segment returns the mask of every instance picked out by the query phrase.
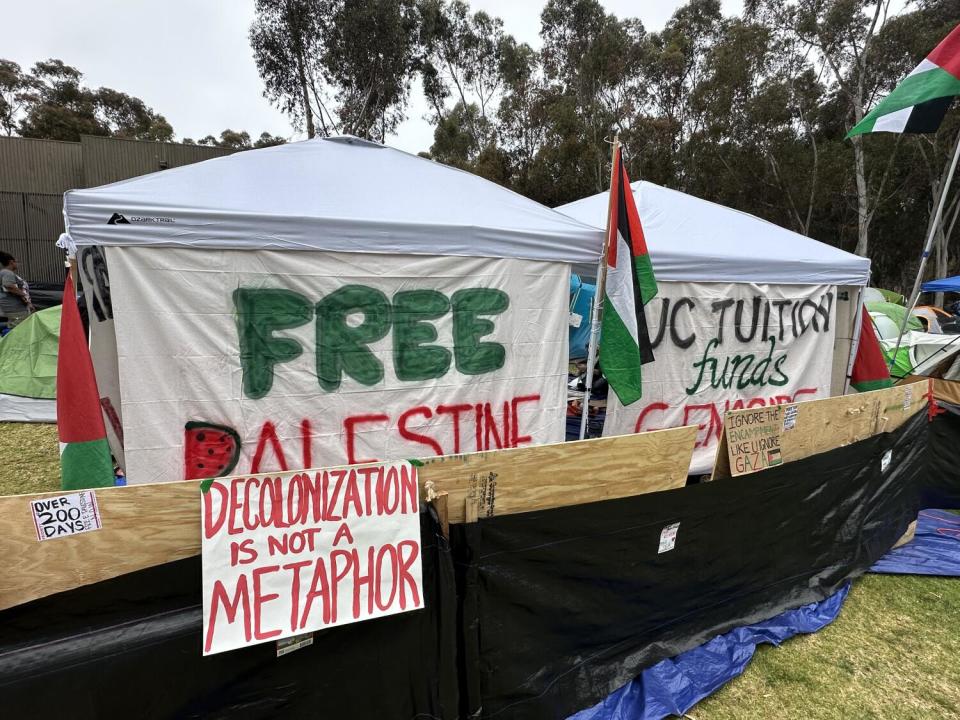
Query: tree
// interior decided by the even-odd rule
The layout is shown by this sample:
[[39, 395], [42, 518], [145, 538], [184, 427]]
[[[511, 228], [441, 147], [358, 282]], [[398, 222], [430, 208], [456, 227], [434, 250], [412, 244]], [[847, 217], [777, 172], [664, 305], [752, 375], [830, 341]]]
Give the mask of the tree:
[[340, 132], [381, 139], [394, 130], [403, 118], [409, 93], [410, 81], [417, 63], [419, 18], [414, 0], [365, 0], [359, 3], [340, 0], [256, 0], [256, 18], [250, 30], [250, 40], [259, 72], [265, 84], [265, 96], [294, 118], [305, 123], [308, 137], [316, 135], [315, 120], [324, 135]]
[[327, 24], [322, 62], [329, 91], [334, 95], [337, 105], [335, 114], [343, 132], [382, 141], [404, 120], [412, 76], [417, 66], [419, 15], [414, 0], [338, 0], [330, 2], [331, 10]]
[[22, 113], [28, 102], [32, 91], [36, 89], [37, 81], [32, 75], [23, 71], [20, 65], [10, 60], [0, 59], [0, 130], [10, 136], [17, 131], [21, 118]]
[[[455, 107], [465, 108], [475, 104], [478, 118], [488, 122], [487, 131], [491, 129], [489, 125], [503, 81], [501, 68], [504, 48], [508, 38], [503, 31], [503, 22], [481, 11], [470, 15], [468, 4], [460, 0], [428, 0], [421, 5], [422, 22], [421, 39], [424, 45], [424, 57], [420, 67], [425, 95], [431, 106], [433, 117], [439, 125], [451, 111], [446, 105], [446, 99], [453, 97]], [[477, 146], [484, 146], [492, 138], [479, 135], [480, 128], [471, 128]]]
[[231, 129], [226, 129], [220, 133], [219, 139], [214, 139], [213, 136], [209, 135], [199, 141], [198, 144], [203, 145], [209, 145], [218, 147], [238, 149], [249, 149], [251, 146], [251, 139], [249, 133], [245, 131], [235, 131]]
[[34, 90], [26, 96], [27, 105], [24, 118], [19, 127], [20, 134], [25, 137], [44, 138], [58, 140], [79, 141], [81, 135], [109, 135], [109, 129], [106, 124], [97, 114], [96, 92], [81, 85], [82, 74], [75, 68], [65, 64], [60, 60], [52, 59], [34, 64], [32, 71], [35, 82]]
[[287, 140], [280, 136], [274, 136], [267, 132], [262, 132], [258, 139], [254, 142], [253, 147], [256, 149], [281, 145], [285, 144]]
[[[78, 141], [83, 134], [121, 137], [142, 140], [170, 141], [173, 136], [173, 129], [163, 116], [152, 110], [140, 99], [119, 91], [104, 87], [93, 89], [82, 85], [82, 72], [56, 58], [35, 64], [29, 77], [22, 76], [19, 82], [22, 89], [16, 92], [22, 118], [16, 127], [21, 136], [61, 140]], [[10, 115], [11, 121], [16, 117], [15, 113]]]
[[173, 129], [163, 116], [153, 111], [140, 99], [109, 88], [99, 88], [95, 94], [98, 112], [110, 134], [115, 137], [170, 142], [173, 137]]
[[184, 138], [182, 144], [192, 144], [241, 150], [264, 148], [283, 144], [287, 142], [285, 138], [272, 135], [268, 132], [262, 132], [256, 141], [251, 141], [250, 134], [246, 131], [237, 131], [230, 129], [225, 129], [218, 137], [208, 135], [195, 142], [192, 138]]
[[[324, 32], [323, 20], [328, 12], [328, 3], [321, 0], [257, 0], [255, 7], [255, 19], [248, 34], [259, 73], [265, 85], [264, 96], [276, 104], [296, 122], [304, 122], [308, 137], [313, 138], [316, 133], [313, 107], [311, 103], [310, 86], [319, 70], [319, 60], [322, 50], [320, 46]], [[323, 134], [329, 134], [321, 108], [320, 118]], [[319, 97], [314, 97], [313, 102], [319, 102]]]

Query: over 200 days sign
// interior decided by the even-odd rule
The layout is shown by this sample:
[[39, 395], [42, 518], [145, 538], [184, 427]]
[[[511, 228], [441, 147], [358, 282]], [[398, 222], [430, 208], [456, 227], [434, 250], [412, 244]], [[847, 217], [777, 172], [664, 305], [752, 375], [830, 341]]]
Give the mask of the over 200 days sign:
[[211, 654], [345, 624], [423, 608], [417, 468], [405, 461], [379, 465], [285, 473], [274, 476], [215, 479], [201, 482], [203, 594], [203, 653]]

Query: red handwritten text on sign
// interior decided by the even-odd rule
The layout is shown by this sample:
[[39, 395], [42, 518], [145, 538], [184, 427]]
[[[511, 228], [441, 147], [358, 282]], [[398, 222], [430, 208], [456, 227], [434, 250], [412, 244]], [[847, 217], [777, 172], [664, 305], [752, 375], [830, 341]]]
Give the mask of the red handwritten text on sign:
[[296, 472], [267, 477], [213, 479], [201, 497], [204, 629], [204, 655], [325, 628], [421, 608], [423, 604], [416, 468], [405, 461], [366, 467]]

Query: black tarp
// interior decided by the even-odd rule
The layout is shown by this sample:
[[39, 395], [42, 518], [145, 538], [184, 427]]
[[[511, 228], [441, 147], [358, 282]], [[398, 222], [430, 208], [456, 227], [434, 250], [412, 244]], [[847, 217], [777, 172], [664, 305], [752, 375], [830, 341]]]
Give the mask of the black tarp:
[[200, 557], [159, 566], [22, 605], [0, 613], [0, 711], [4, 718], [112, 718], [315, 718], [319, 720], [353, 718], [455, 718], [457, 709], [457, 679], [455, 669], [456, 601], [450, 553], [434, 519], [421, 512], [423, 547], [423, 585], [426, 609], [316, 632], [313, 645], [277, 659], [275, 642], [207, 657], [201, 655]]
[[937, 508], [960, 509], [960, 407], [943, 401], [937, 401], [939, 409], [943, 411], [936, 415], [929, 427], [929, 440], [926, 458], [927, 467], [921, 491], [921, 502], [923, 508]]
[[[624, 499], [487, 519], [454, 528], [453, 544], [462, 596], [461, 667], [467, 670], [462, 699], [466, 713], [486, 718], [561, 718], [594, 704], [656, 662], [696, 646], [717, 634], [832, 595], [847, 580], [863, 573], [894, 544], [917, 514], [917, 484], [922, 476], [928, 418], [921, 412], [899, 430], [756, 474]], [[660, 554], [662, 532], [672, 523], [679, 523], [675, 548]]]

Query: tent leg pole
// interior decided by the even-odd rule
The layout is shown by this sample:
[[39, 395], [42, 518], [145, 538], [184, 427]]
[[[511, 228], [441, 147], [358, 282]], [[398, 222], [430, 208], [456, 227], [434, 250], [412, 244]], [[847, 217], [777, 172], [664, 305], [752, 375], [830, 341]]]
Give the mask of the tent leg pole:
[[854, 318], [854, 323], [849, 357], [842, 394], [846, 395], [849, 391], [851, 383], [853, 368], [859, 347], [862, 325], [862, 316], [863, 312], [865, 291], [867, 286], [859, 287], [859, 295]]
[[599, 307], [602, 303], [602, 298], [597, 294], [594, 298], [593, 308], [591, 314], [591, 332], [588, 350], [587, 366], [585, 380], [585, 387], [583, 399], [579, 437], [580, 441], [585, 439], [589, 412], [589, 402], [591, 395], [596, 356], [597, 342], [598, 342], [600, 321], [599, 316]]
[[918, 272], [903, 321], [899, 331], [893, 354], [890, 361], [890, 369], [894, 366], [909, 319], [918, 301], [925, 267], [930, 254], [937, 231], [939, 227], [947, 195], [952, 182], [960, 154], [960, 134], [959, 132], [955, 143], [954, 152], [948, 175], [941, 189], [934, 218], [924, 247]]

